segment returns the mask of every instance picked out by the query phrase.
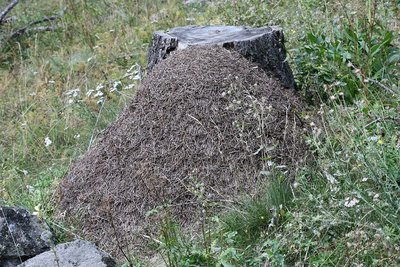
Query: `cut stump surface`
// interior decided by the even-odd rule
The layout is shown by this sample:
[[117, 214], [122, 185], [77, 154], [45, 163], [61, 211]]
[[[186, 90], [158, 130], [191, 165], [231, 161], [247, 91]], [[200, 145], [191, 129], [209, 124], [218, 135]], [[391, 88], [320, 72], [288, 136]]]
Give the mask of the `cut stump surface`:
[[172, 51], [184, 49], [191, 46], [202, 45], [218, 45], [228, 49], [233, 49], [240, 53], [244, 57], [257, 64], [268, 73], [278, 78], [285, 87], [296, 88], [293, 75], [289, 65], [286, 60], [286, 51], [284, 45], [284, 36], [281, 28], [274, 26], [268, 27], [254, 28], [242, 26], [186, 26], [175, 28], [167, 32], [155, 32], [153, 35], [152, 45], [149, 50], [149, 60], [148, 69], [152, 70], [154, 66], [169, 55]]

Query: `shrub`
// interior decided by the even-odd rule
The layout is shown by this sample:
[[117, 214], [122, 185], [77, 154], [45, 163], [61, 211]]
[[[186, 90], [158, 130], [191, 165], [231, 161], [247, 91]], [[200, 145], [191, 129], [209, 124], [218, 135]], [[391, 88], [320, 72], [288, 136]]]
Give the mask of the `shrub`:
[[295, 54], [294, 61], [296, 65], [298, 83], [306, 95], [313, 100], [320, 99], [324, 100], [333, 95], [339, 95], [349, 102], [353, 102], [362, 91], [366, 95], [373, 92], [385, 91], [389, 94], [399, 94], [399, 90], [396, 86], [399, 71], [400, 49], [394, 46], [395, 37], [394, 32], [385, 28], [377, 19], [371, 22], [366, 18], [354, 21], [350, 21], [341, 25], [336, 25], [332, 34], [309, 32], [303, 40], [305, 44], [299, 48], [292, 50]]

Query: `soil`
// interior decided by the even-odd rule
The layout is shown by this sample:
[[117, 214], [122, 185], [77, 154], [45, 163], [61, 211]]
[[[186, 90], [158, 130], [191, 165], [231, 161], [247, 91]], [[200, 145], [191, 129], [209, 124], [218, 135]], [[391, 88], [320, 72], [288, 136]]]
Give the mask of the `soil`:
[[271, 177], [265, 174], [275, 165], [285, 165], [289, 177], [304, 160], [306, 151], [302, 136], [304, 131], [301, 119], [302, 104], [295, 90], [283, 87], [279, 82], [233, 51], [214, 46], [186, 48], [176, 52], [160, 63], [147, 75], [132, 101], [115, 122], [108, 127], [96, 145], [73, 164], [58, 188], [58, 213], [69, 223], [74, 225], [82, 236], [118, 257], [122, 255], [121, 249], [139, 251], [145, 247], [149, 238], [157, 235], [159, 219], [167, 214], [185, 226], [196, 223], [206, 203], [217, 209], [237, 200], [239, 194], [254, 194]]

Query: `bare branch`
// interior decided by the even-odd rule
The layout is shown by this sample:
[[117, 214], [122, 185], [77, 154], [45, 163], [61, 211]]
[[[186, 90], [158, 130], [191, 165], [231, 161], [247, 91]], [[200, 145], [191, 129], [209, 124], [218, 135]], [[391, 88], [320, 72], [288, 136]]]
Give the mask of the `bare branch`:
[[1, 24], [5, 24], [10, 23], [14, 21], [16, 21], [17, 17], [16, 19], [16, 16], [7, 16], [9, 17], [5, 17], [0, 23]]
[[44, 22], [50, 22], [56, 20], [60, 18], [60, 16], [51, 16], [49, 17], [45, 17], [42, 19], [31, 22], [26, 26], [14, 32], [10, 35], [10, 39], [15, 38], [23, 34], [31, 32], [46, 31], [53, 31], [60, 27], [53, 25], [48, 26], [30, 27]]
[[389, 93], [396, 94], [396, 92], [391, 89], [380, 82], [379, 81], [368, 78], [364, 80], [367, 82], [371, 82], [379, 87], [383, 89], [387, 92]]
[[10, 11], [18, 4], [19, 0], [14, 0], [10, 2], [0, 13], [0, 24], [2, 24], [3, 20]]
[[28, 24], [30, 25], [28, 26], [27, 27], [42, 23], [44, 22], [48, 22], [56, 20], [60, 18], [60, 16], [51, 16], [49, 17], [44, 17], [43, 19], [34, 21]]
[[28, 28], [30, 27], [25, 27], [18, 30], [11, 34], [10, 39], [14, 38], [26, 33], [36, 32], [49, 31], [53, 31], [59, 28], [58, 26], [37, 26], [39, 27]]

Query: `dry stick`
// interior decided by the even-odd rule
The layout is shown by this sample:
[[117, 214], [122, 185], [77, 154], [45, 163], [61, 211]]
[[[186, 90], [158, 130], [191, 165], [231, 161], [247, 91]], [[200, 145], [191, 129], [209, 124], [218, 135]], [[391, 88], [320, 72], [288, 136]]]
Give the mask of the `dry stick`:
[[18, 4], [19, 0], [14, 0], [6, 6], [5, 9], [3, 9], [0, 13], [0, 24], [2, 24], [3, 20], [8, 13]]
[[45, 22], [50, 22], [56, 20], [60, 18], [59, 16], [53, 16], [49, 17], [46, 17], [40, 20], [37, 20], [30, 23], [26, 26], [12, 33], [10, 37], [11, 39], [26, 33], [29, 32], [48, 31], [53, 31], [57, 29], [59, 27], [55, 26], [46, 26], [32, 27], [31, 29], [31, 26], [39, 24]]
[[111, 206], [110, 208], [111, 203], [110, 202], [110, 198], [107, 199], [106, 207], [106, 211], [110, 221], [110, 224], [114, 232], [114, 234], [117, 240], [117, 246], [120, 251], [123, 255], [126, 260], [127, 260], [128, 264], [130, 267], [133, 266], [130, 259], [123, 249], [121, 245], [122, 242], [121, 241], [119, 237], [120, 237], [116, 227], [114, 223], [113, 216], [111, 212]]
[[9, 17], [5, 17], [0, 23], [0, 25], [3, 24], [9, 23], [15, 21], [17, 19], [16, 16], [7, 16]]
[[367, 82], [371, 82], [376, 85], [382, 89], [383, 89], [389, 93], [396, 94], [396, 92], [391, 89], [380, 82], [379, 81], [368, 78], [366, 80]]
[[366, 76], [361, 69], [357, 69], [350, 61], [347, 65], [355, 71], [359, 71], [361, 76], [361, 80], [364, 86], [366, 82], [367, 83], [370, 82], [372, 83], [384, 90], [388, 93], [396, 94], [396, 92], [383, 84], [380, 82], [376, 80], [374, 80]]
[[59, 28], [60, 27], [54, 26], [41, 26], [39, 27], [28, 28], [26, 27], [21, 29], [11, 34], [10, 38], [12, 39], [25, 33], [32, 32], [52, 31], [53, 31]]

